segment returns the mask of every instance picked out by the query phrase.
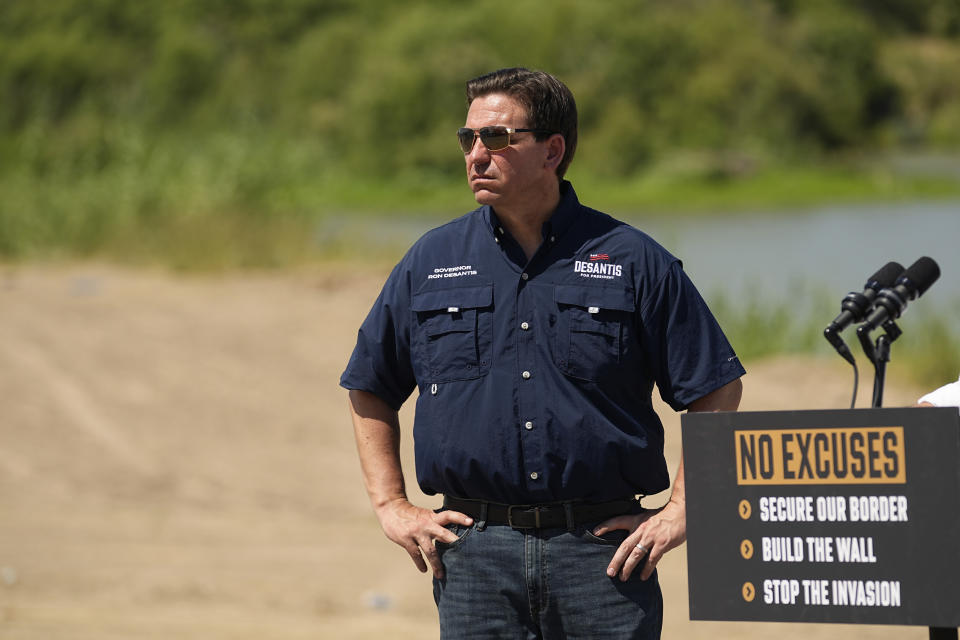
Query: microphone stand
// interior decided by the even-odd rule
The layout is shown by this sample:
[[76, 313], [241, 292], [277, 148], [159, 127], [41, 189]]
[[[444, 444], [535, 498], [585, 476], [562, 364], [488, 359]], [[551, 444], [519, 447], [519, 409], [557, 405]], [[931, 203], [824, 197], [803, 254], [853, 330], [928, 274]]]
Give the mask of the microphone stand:
[[864, 327], [858, 328], [857, 335], [865, 353], [874, 366], [875, 373], [872, 402], [871, 406], [879, 409], [882, 405], [886, 373], [886, 367], [890, 360], [891, 344], [902, 335], [902, 331], [893, 320], [887, 320], [882, 326], [885, 333], [879, 336], [875, 343], [871, 343], [869, 331], [863, 331]]
[[877, 338], [876, 345], [875, 379], [872, 406], [878, 408], [882, 406], [883, 395], [885, 383], [886, 367], [890, 360], [891, 345], [896, 339], [902, 335], [902, 331], [894, 321], [889, 320], [882, 325], [885, 333]]

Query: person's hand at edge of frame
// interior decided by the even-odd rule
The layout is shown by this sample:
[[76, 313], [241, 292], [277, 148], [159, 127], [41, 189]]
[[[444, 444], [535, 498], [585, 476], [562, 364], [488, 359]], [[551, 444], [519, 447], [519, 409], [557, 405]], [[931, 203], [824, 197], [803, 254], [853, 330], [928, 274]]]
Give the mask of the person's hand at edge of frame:
[[405, 549], [421, 573], [426, 573], [429, 564], [436, 579], [443, 579], [444, 569], [434, 542], [453, 543], [459, 538], [445, 526], [451, 524], [472, 526], [473, 520], [469, 516], [452, 510], [444, 510], [437, 513], [429, 509], [416, 506], [404, 498], [397, 498], [386, 503], [377, 510], [378, 519], [387, 538]]

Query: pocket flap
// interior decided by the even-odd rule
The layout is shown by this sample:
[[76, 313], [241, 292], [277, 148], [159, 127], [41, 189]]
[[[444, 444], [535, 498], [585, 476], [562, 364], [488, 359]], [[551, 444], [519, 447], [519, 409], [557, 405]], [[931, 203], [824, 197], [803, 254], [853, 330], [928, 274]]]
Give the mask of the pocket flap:
[[419, 312], [457, 310], [487, 307], [493, 304], [493, 284], [454, 288], [419, 292], [413, 295], [411, 305], [412, 311]]
[[632, 291], [627, 289], [608, 287], [588, 287], [573, 285], [556, 285], [555, 290], [555, 302], [568, 305], [574, 305], [588, 309], [593, 308], [608, 310], [615, 310], [631, 312], [635, 311], [635, 303]]

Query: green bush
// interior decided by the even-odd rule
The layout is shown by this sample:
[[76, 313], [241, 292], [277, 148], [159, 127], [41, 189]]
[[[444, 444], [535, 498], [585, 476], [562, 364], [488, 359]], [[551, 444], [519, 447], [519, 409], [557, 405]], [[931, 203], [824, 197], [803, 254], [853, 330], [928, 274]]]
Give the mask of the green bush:
[[293, 237], [289, 229], [308, 229], [324, 216], [375, 209], [463, 211], [472, 204], [462, 188], [462, 164], [452, 133], [464, 120], [464, 80], [494, 68], [517, 65], [548, 69], [566, 81], [577, 96], [581, 119], [581, 142], [570, 175], [580, 185], [602, 185], [609, 202], [631, 206], [703, 208], [818, 198], [957, 193], [956, 180], [932, 181], [883, 173], [861, 160], [904, 149], [955, 149], [960, 139], [960, 92], [953, 78], [960, 58], [960, 10], [955, 0], [745, 0], [685, 0], [681, 2], [492, 0], [479, 6], [439, 0], [401, 3], [298, 0], [177, 0], [161, 3], [133, 3], [128, 0], [10, 0], [0, 3], [0, 259], [36, 255], [114, 255], [129, 238], [163, 232], [166, 242], [134, 242], [145, 251], [165, 251], [178, 242], [200, 247], [199, 230], [254, 224], [262, 236]]

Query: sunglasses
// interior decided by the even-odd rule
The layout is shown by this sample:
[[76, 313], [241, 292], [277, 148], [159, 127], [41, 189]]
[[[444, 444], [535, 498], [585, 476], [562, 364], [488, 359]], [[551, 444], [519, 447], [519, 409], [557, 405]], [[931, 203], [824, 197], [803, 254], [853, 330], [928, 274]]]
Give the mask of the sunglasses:
[[457, 134], [459, 144], [464, 153], [470, 153], [478, 136], [486, 148], [491, 151], [498, 151], [507, 148], [511, 143], [511, 135], [515, 133], [530, 132], [534, 133], [549, 134], [553, 132], [540, 129], [520, 128], [512, 128], [498, 125], [483, 127], [479, 129], [465, 128], [458, 129]]

